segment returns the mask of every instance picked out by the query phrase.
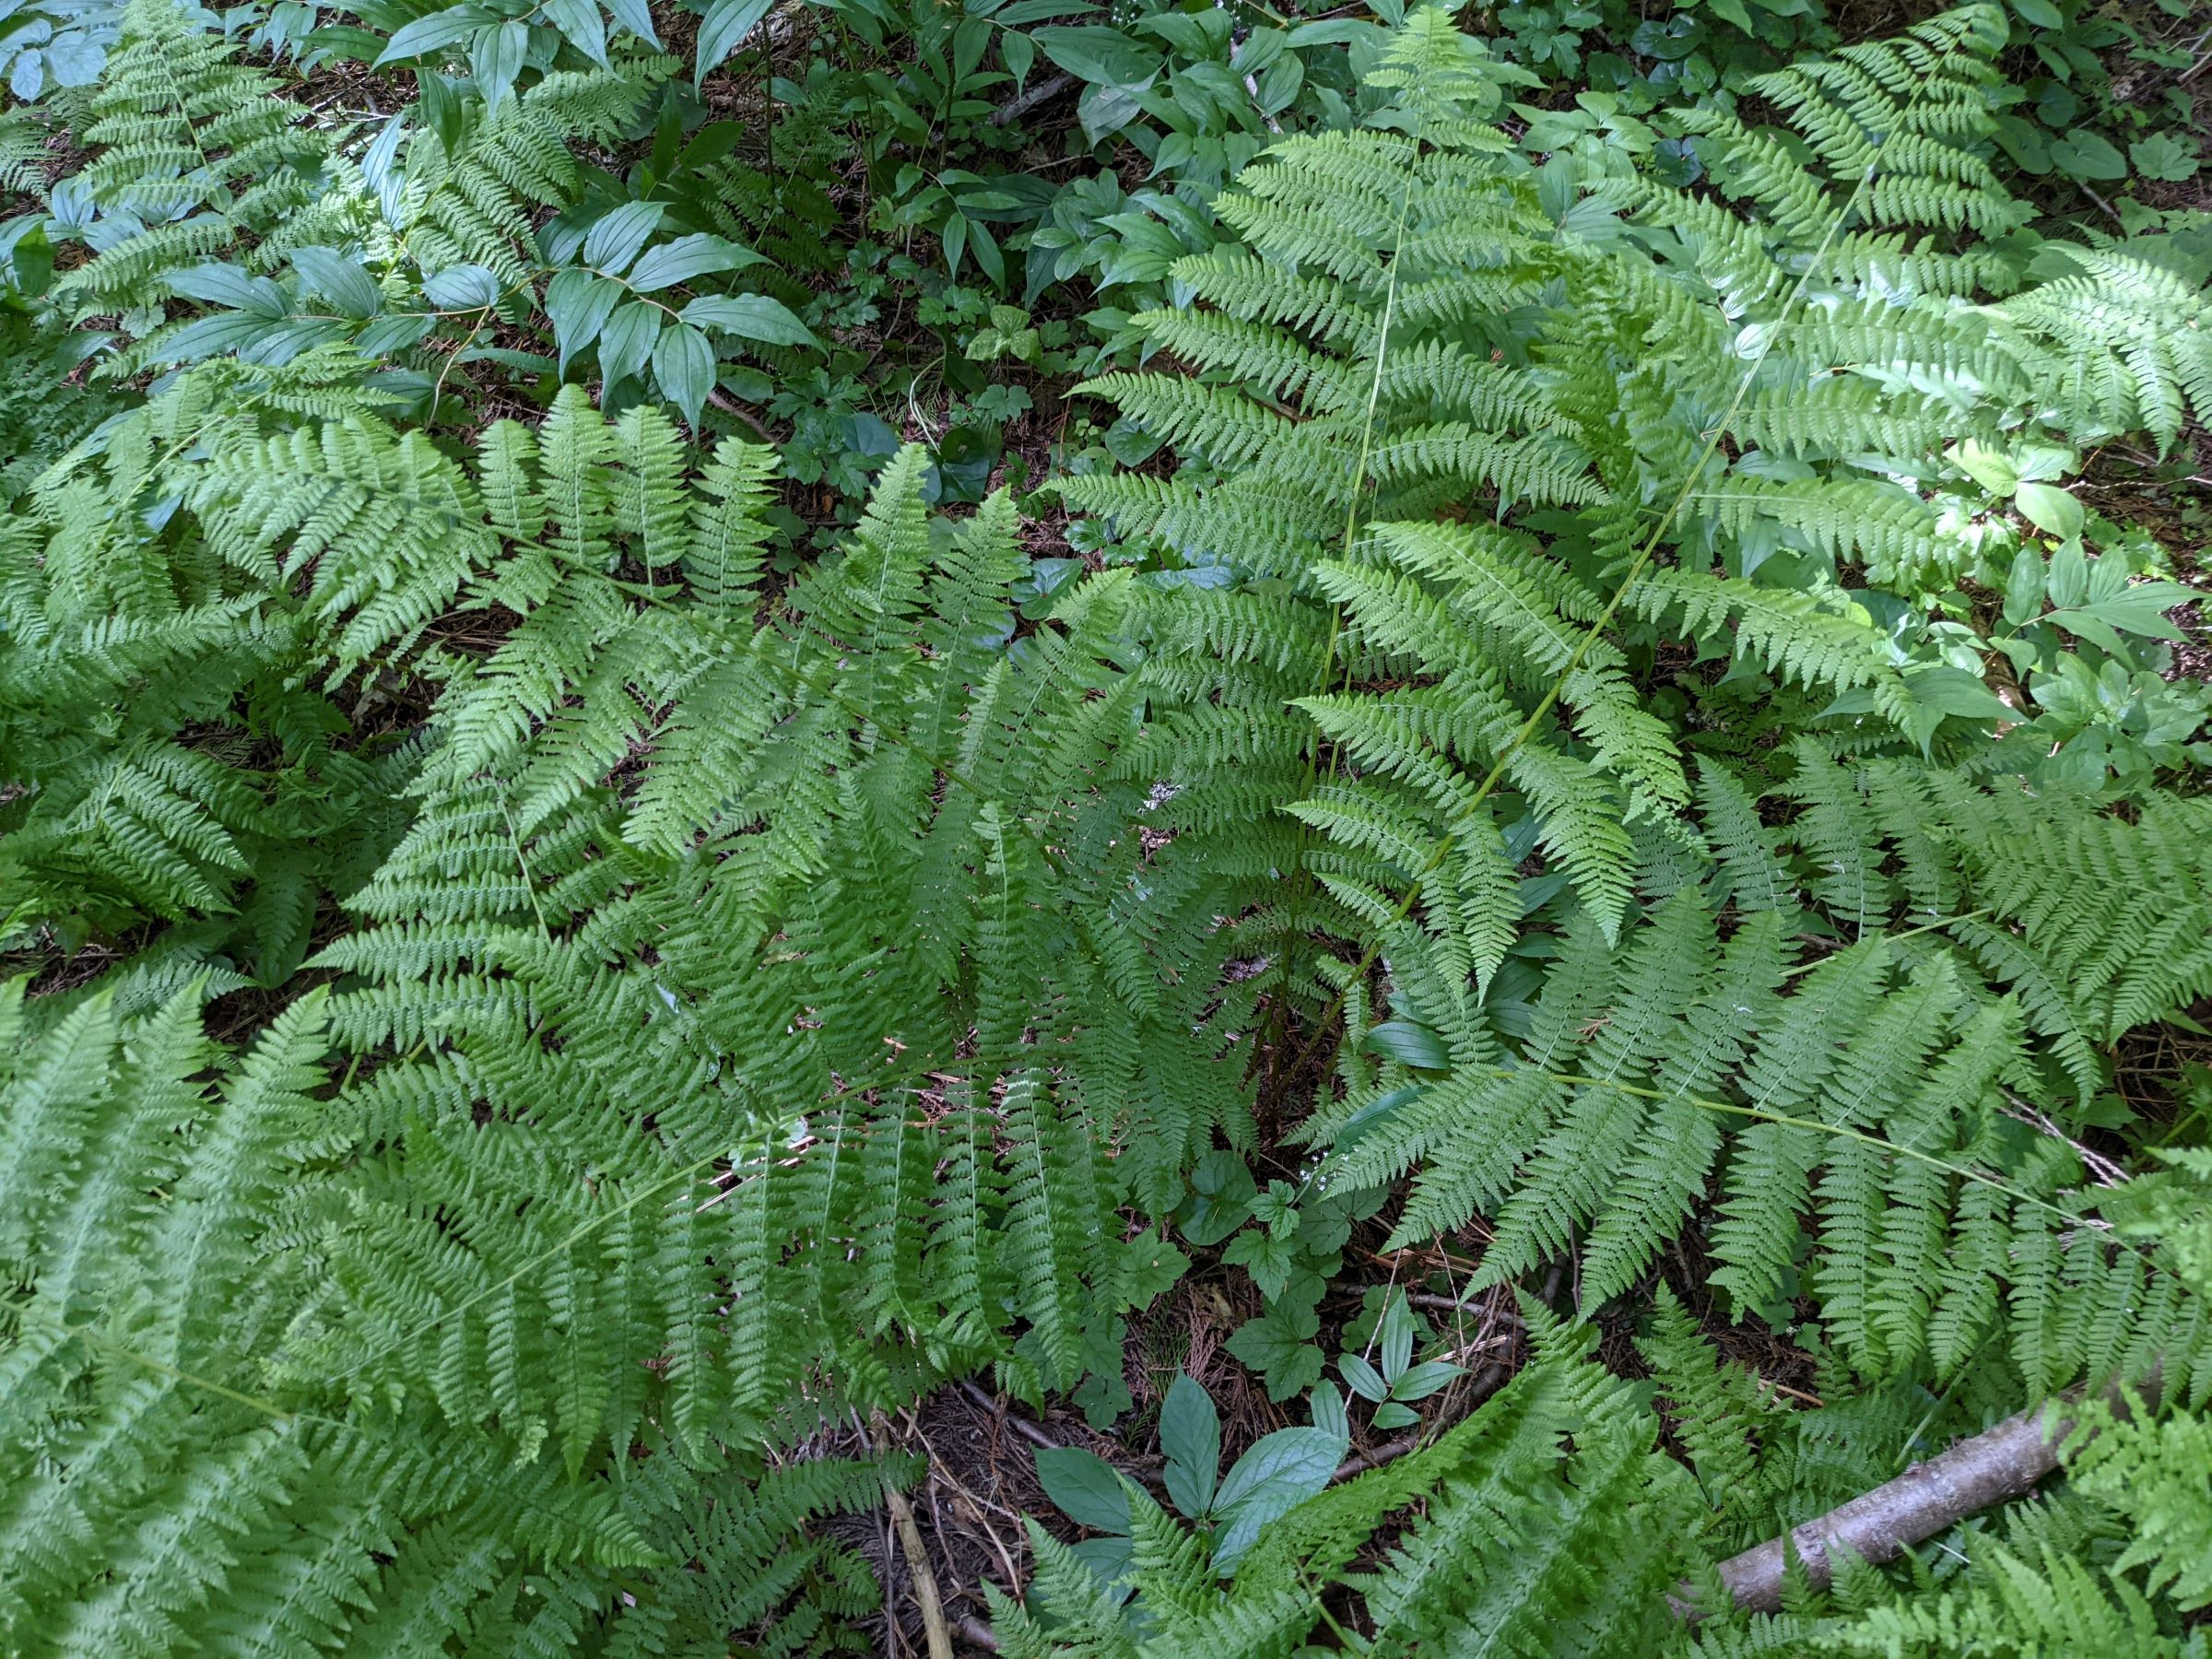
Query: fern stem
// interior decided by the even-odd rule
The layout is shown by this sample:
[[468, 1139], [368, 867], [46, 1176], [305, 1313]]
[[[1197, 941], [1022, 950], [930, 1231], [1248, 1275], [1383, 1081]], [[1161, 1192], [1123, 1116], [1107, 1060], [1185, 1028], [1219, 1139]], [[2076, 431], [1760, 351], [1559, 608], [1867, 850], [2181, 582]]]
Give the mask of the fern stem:
[[[1979, 919], [1991, 913], [1992, 906], [1983, 907], [1911, 928], [1886, 935], [1887, 938], [1893, 941], [1905, 939], [1931, 932], [1943, 930], [1962, 922]], [[1820, 959], [1814, 959], [1783, 970], [1780, 978], [1786, 981], [1811, 971], [1820, 965]]]
[[327, 1380], [334, 1382], [348, 1378], [377, 1359], [429, 1333], [450, 1317], [488, 1298], [507, 1289], [594, 1231], [656, 1195], [665, 1193], [726, 1155], [723, 1150], [694, 1160], [623, 1203], [579, 1224], [548, 1248], [529, 1258], [507, 1276], [477, 1290], [366, 1355]]
[[[1376, 338], [1374, 363], [1362, 424], [1359, 448], [1347, 495], [1346, 520], [1341, 540], [1343, 557], [1350, 559], [1356, 535], [1362, 490], [1372, 453], [1372, 440], [1398, 293], [1400, 259], [1415, 187], [1426, 108], [1423, 103], [1410, 136], [1413, 147], [1393, 236], [1382, 312]], [[1314, 688], [1314, 695], [1326, 695], [1337, 672], [1336, 657], [1343, 631], [1345, 606], [1341, 601], [1331, 604], [1329, 630]], [[1309, 857], [1315, 829], [1302, 818], [1299, 824], [1298, 864], [1309, 894], [1315, 886]], [[1311, 797], [1317, 789], [1324, 735], [1316, 725], [1309, 753], [1305, 795]], [[1284, 974], [1286, 983], [1295, 983], [1287, 949]]]
[[[1617, 1079], [1541, 1070], [1534, 1075], [1566, 1087], [1606, 1088], [1615, 1092], [1653, 1101], [1690, 1105], [1712, 1112], [1814, 1131], [1904, 1157], [1950, 1173], [2077, 1224], [2100, 1226], [2105, 1224], [2040, 1198], [1998, 1178], [1913, 1147], [1849, 1127], [1747, 1105], [1624, 1083]], [[1496, 1066], [1467, 1066], [1460, 1070], [1503, 1078], [1523, 1076], [1525, 1068]]]
[[206, 1393], [248, 1407], [286, 1425], [306, 1418], [343, 1430], [347, 1426], [331, 1419], [288, 1410], [273, 1403], [177, 1368], [94, 1334], [88, 1326], [65, 1326], [67, 1335], [95, 1348]]

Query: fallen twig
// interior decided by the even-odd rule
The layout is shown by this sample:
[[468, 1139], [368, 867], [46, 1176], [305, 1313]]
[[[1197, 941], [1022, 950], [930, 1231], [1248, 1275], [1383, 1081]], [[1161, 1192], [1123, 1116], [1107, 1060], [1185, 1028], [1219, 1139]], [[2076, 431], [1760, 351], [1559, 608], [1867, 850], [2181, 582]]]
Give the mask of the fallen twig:
[[[2025, 1494], [2059, 1465], [2058, 1448], [2075, 1423], [2044, 1406], [2014, 1416], [1815, 1520], [1720, 1563], [1718, 1573], [1739, 1608], [1773, 1612], [1781, 1607], [1787, 1555], [1796, 1554], [1812, 1586], [1824, 1589], [1832, 1580], [1829, 1546], [1841, 1544], [1870, 1563], [1881, 1563], [1977, 1512]], [[1684, 1583], [1669, 1601], [1687, 1623], [1706, 1616], [1688, 1600], [1689, 1586]]]
[[712, 406], [740, 420], [752, 429], [763, 442], [772, 444], [776, 441], [764, 425], [754, 416], [728, 397], [717, 388], [709, 388], [705, 401]]
[[1041, 1449], [1057, 1450], [1060, 1444], [1041, 1428], [1012, 1412], [970, 1380], [962, 1379], [959, 1384], [959, 1390], [973, 1402], [1001, 1420], [1018, 1434]]
[[1077, 77], [1069, 73], [1063, 72], [1051, 76], [1020, 93], [990, 116], [990, 124], [998, 127], [1007, 126], [1059, 95], [1077, 83]]
[[2080, 1158], [2094, 1183], [2109, 1187], [2123, 1184], [2127, 1178], [2127, 1171], [2116, 1161], [2070, 1136], [2048, 1115], [2017, 1098], [2008, 1097], [2007, 1115], [2069, 1147]]
[[1418, 1443], [1418, 1440], [1409, 1437], [1387, 1442], [1370, 1451], [1356, 1454], [1339, 1465], [1331, 1477], [1332, 1483], [1343, 1480], [1392, 1461], [1414, 1450]]
[[931, 1659], [954, 1659], [951, 1640], [935, 1580], [911, 1504], [888, 1478], [882, 1487], [906, 1559], [914, 1597], [923, 1618]]

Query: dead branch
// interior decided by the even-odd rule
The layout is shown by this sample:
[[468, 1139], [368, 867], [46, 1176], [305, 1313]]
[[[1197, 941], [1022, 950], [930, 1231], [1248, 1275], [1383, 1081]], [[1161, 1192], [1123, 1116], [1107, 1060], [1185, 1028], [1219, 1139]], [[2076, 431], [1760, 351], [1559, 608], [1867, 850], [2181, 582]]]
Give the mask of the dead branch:
[[951, 1641], [935, 1576], [912, 1506], [888, 1477], [881, 1485], [908, 1565], [911, 1587], [924, 1622], [930, 1659], [954, 1659]]
[[972, 1382], [963, 1379], [959, 1384], [960, 1391], [978, 1406], [1039, 1448], [1052, 1450], [1059, 1449], [1059, 1443], [1037, 1425], [1011, 1411]]
[[[1718, 1573], [1739, 1608], [1772, 1613], [1781, 1606], [1786, 1558], [1785, 1545], [1802, 1560], [1808, 1582], [1824, 1589], [1833, 1579], [1828, 1547], [1840, 1543], [1867, 1561], [1879, 1564], [1979, 1511], [2024, 1495], [2058, 1466], [2058, 1447], [2076, 1425], [2066, 1415], [2077, 1395], [2020, 1412], [1824, 1515], [1720, 1563]], [[1678, 1616], [1691, 1623], [1705, 1616], [1688, 1600], [1689, 1586], [1685, 1583], [1670, 1599]], [[2146, 1385], [2145, 1393], [2155, 1398], [2156, 1382]]]
[[990, 116], [990, 124], [999, 127], [1009, 125], [1077, 84], [1076, 76], [1063, 72], [1050, 76], [1019, 93]]
[[1386, 1442], [1370, 1451], [1355, 1454], [1339, 1465], [1331, 1477], [1332, 1482], [1343, 1480], [1392, 1461], [1414, 1450], [1419, 1442], [1414, 1438], [1404, 1438]]

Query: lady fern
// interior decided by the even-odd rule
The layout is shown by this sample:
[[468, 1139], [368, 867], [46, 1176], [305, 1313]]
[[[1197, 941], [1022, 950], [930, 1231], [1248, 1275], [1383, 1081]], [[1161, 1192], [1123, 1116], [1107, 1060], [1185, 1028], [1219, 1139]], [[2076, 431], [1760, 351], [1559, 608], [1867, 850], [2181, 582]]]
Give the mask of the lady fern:
[[[2090, 442], [2170, 451], [2206, 406], [2202, 284], [2179, 237], [2032, 242], [1991, 157], [2000, 20], [1969, 6], [1663, 116], [1675, 184], [1618, 144], [1542, 152], [1501, 112], [1524, 76], [1430, 7], [1347, 53], [1329, 129], [1288, 135], [1213, 202], [1222, 239], [1167, 271], [1179, 301], [1100, 325], [1149, 358], [1088, 382], [1176, 465], [1059, 479], [1094, 569], [1036, 562], [1017, 496], [971, 489], [953, 443], [884, 451], [874, 490], [802, 548], [775, 450], [695, 429], [768, 398], [803, 453], [883, 320], [865, 258], [836, 294], [771, 273], [705, 312], [776, 355], [825, 349], [814, 392], [719, 365], [668, 289], [758, 261], [740, 235], [829, 273], [833, 200], [670, 87], [673, 58], [608, 54], [594, 7], [486, 28], [465, 79], [425, 67], [419, 107], [356, 134], [310, 127], [200, 15], [138, 0], [87, 124], [88, 169], [50, 190], [9, 136], [0, 164], [43, 194], [4, 246], [29, 379], [67, 360], [62, 323], [122, 318], [103, 390], [19, 418], [0, 550], [0, 915], [41, 980], [0, 1000], [0, 1632], [20, 1652], [865, 1652], [884, 1575], [835, 1523], [921, 1471], [899, 1454], [832, 1455], [853, 1424], [977, 1372], [1034, 1406], [1071, 1390], [1100, 1422], [1127, 1402], [1124, 1338], [1206, 1239], [1192, 1188], [1241, 1156], [1277, 1160], [1253, 1215], [1376, 1214], [1396, 1274], [1426, 1246], [1518, 1312], [1530, 1354], [1490, 1400], [1221, 1551], [1131, 1489], [1127, 1583], [1036, 1526], [1030, 1597], [991, 1601], [1005, 1652], [1288, 1653], [2188, 1651], [2200, 1603], [2206, 1329], [2194, 1119], [2144, 1112], [2135, 1045], [2212, 991], [2206, 824], [2179, 725], [2123, 757], [2120, 720], [2057, 732], [2068, 685], [2187, 703], [2120, 635], [2171, 638], [2155, 553], [2058, 488]], [[1956, 1437], [2081, 1390], [2063, 1487], [1893, 1564], [1790, 1578], [1776, 1616], [1733, 1611], [1719, 1560], [1870, 1490]], [[1266, 1224], [1223, 1253], [1280, 1288]], [[1300, 1258], [1301, 1327], [1338, 1310]], [[515, 373], [496, 411], [470, 402], [484, 364]], [[2130, 1180], [2133, 1154], [2163, 1135], [2173, 1167]], [[124, 959], [84, 983], [77, 946]]]
[[147, 320], [131, 331], [141, 335], [162, 319], [170, 273], [214, 259], [270, 231], [315, 195], [328, 145], [321, 135], [294, 124], [291, 107], [275, 96], [269, 76], [238, 63], [224, 40], [195, 28], [174, 0], [134, 0], [124, 13], [122, 41], [110, 57], [83, 136], [100, 150], [80, 177], [98, 212], [86, 234], [94, 255], [62, 278], [55, 296], [77, 316], [123, 312]]

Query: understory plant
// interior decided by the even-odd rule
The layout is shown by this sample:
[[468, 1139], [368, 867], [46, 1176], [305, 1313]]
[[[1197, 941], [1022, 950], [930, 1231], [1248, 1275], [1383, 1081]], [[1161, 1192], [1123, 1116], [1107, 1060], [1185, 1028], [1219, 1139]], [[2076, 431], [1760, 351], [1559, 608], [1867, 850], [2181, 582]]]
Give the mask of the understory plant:
[[[1813, 6], [1546, 7], [1284, 17], [1194, 5], [705, 6], [65, 6], [0, 18], [21, 108], [0, 119], [0, 1646], [20, 1653], [823, 1654], [984, 1636], [1007, 1654], [2203, 1653], [2212, 1357], [2203, 1033], [2212, 990], [2212, 758], [2180, 480], [2212, 414], [2212, 233], [2187, 207], [2069, 224], [2022, 153], [2022, 28], [2046, 67], [2115, 46], [2068, 8], [1970, 5], [1851, 41]], [[960, 1390], [1031, 1416], [1039, 1502], [991, 1581], [921, 1589], [938, 1453], [919, 1417]], [[1944, 1452], [2030, 1423], [2042, 1489], [1856, 1552], [1790, 1544], [1752, 1594], [1747, 1557]]]

